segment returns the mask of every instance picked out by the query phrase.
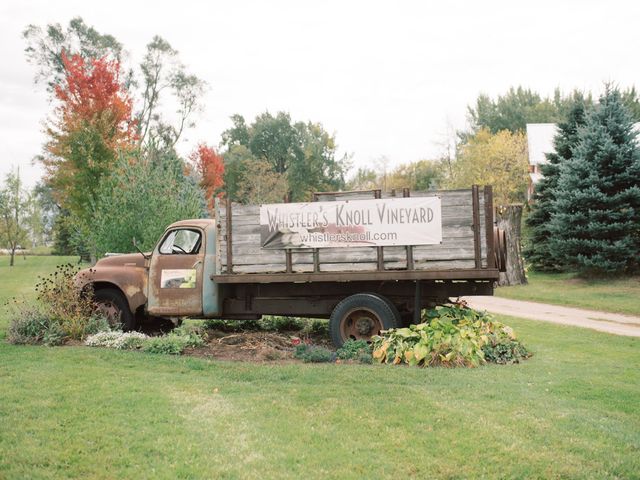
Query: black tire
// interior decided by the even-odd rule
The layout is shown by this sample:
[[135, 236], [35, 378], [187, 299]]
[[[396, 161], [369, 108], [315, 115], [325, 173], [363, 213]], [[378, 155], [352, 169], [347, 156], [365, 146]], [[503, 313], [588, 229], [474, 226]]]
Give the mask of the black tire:
[[102, 310], [105, 314], [109, 323], [112, 327], [116, 327], [120, 326], [124, 331], [134, 330], [136, 326], [135, 318], [129, 307], [127, 300], [119, 290], [115, 289], [100, 289], [94, 293], [94, 299], [98, 310]]
[[400, 316], [394, 305], [387, 299], [379, 295], [368, 293], [361, 293], [347, 297], [336, 305], [330, 317], [329, 330], [334, 345], [339, 348], [349, 339], [369, 341], [373, 335], [378, 335], [380, 331], [398, 327]]

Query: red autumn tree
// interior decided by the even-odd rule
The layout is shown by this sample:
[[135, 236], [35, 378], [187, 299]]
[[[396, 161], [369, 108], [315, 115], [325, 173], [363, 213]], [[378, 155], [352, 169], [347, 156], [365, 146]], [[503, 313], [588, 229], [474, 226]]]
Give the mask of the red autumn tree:
[[46, 131], [50, 139], [46, 145], [46, 154], [42, 161], [45, 167], [48, 181], [53, 188], [62, 206], [78, 217], [89, 218], [91, 205], [100, 179], [114, 167], [119, 151], [133, 148], [136, 137], [135, 122], [132, 117], [132, 102], [126, 89], [120, 78], [120, 66], [118, 62], [105, 59], [86, 59], [79, 55], [68, 56], [63, 51], [62, 60], [65, 70], [65, 78], [53, 91], [59, 103], [55, 110], [55, 117]]
[[222, 196], [222, 190], [224, 183], [223, 177], [224, 173], [224, 164], [223, 157], [214, 150], [214, 148], [208, 146], [202, 142], [189, 157], [195, 170], [199, 175], [201, 179], [200, 184], [204, 191], [209, 211], [213, 216], [214, 206], [214, 200], [216, 196]]

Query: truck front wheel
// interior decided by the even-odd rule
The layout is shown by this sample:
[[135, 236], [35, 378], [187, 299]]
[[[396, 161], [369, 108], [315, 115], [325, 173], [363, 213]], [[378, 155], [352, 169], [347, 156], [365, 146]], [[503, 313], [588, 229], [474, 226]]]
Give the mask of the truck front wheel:
[[135, 318], [131, 311], [124, 295], [118, 290], [109, 288], [97, 290], [94, 295], [94, 301], [96, 305], [96, 311], [104, 316], [111, 327], [120, 328], [126, 331], [134, 329], [136, 325]]
[[372, 336], [379, 335], [381, 331], [398, 327], [399, 323], [399, 315], [396, 309], [392, 309], [389, 302], [378, 295], [367, 293], [363, 293], [350, 296], [340, 302], [334, 309], [330, 318], [330, 332], [334, 345], [339, 348], [349, 339], [370, 341]]

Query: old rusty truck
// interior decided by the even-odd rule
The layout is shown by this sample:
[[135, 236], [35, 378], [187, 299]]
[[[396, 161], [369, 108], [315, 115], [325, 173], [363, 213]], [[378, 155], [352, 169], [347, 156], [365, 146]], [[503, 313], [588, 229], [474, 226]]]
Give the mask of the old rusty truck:
[[422, 192], [396, 191], [383, 194], [380, 190], [315, 193], [311, 202], [262, 205], [242, 205], [218, 199], [214, 219], [181, 220], [168, 226], [152, 252], [107, 256], [77, 277], [81, 286], [93, 285], [97, 306], [127, 329], [135, 329], [142, 319], [212, 318], [235, 319], [258, 319], [267, 314], [273, 315], [329, 318], [331, 338], [337, 347], [348, 339], [368, 339], [382, 330], [417, 321], [422, 308], [445, 302], [451, 297], [466, 295], [490, 295], [505, 263], [505, 236], [495, 227], [491, 186], [462, 190]]

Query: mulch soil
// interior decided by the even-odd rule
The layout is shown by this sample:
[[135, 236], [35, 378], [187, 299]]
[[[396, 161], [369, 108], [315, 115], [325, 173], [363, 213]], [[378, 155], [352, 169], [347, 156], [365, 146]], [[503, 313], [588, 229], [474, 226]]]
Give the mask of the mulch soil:
[[208, 343], [204, 347], [186, 349], [183, 353], [184, 355], [222, 360], [250, 362], [275, 362], [279, 363], [300, 362], [294, 358], [295, 344], [302, 342], [321, 346], [334, 350], [329, 338], [320, 336], [303, 336], [301, 332], [281, 332], [247, 331], [230, 333], [216, 330], [207, 330]]

